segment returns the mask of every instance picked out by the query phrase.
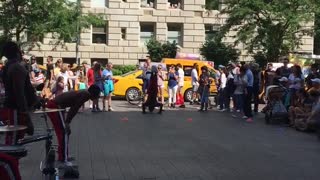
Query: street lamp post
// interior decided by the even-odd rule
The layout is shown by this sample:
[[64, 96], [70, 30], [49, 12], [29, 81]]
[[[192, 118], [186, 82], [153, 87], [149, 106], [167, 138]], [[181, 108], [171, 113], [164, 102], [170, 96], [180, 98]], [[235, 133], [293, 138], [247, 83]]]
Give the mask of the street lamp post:
[[80, 20], [79, 16], [81, 16], [81, 0], [77, 0], [77, 8], [78, 14], [77, 25], [76, 29], [77, 27], [76, 47], [76, 61], [78, 65], [79, 67], [80, 65], [79, 51], [80, 37], [80, 25], [79, 18]]

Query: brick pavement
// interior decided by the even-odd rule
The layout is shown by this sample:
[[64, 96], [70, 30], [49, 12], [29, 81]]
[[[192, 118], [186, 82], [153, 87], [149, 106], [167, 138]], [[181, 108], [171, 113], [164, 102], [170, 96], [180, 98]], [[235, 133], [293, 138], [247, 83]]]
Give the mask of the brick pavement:
[[[269, 126], [265, 125], [262, 118], [257, 118], [253, 124], [247, 124], [243, 120], [231, 117], [230, 113], [224, 113], [212, 111], [205, 113], [196, 112], [195, 108], [188, 107], [183, 110], [165, 111], [163, 115], [153, 114], [143, 115], [138, 108], [127, 104], [123, 101], [117, 101], [115, 106], [116, 112], [96, 113], [87, 112], [78, 114], [72, 123], [71, 148], [71, 154], [76, 157], [76, 162], [79, 166], [81, 180], [221, 180], [304, 180], [318, 180], [320, 173], [318, 169], [320, 162], [320, 145], [314, 134], [301, 133], [292, 129], [275, 126]], [[21, 160], [21, 170], [25, 180], [40, 180], [39, 163], [43, 155], [43, 142], [28, 146], [30, 150], [29, 156]], [[38, 131], [42, 131], [40, 120], [34, 119]]]

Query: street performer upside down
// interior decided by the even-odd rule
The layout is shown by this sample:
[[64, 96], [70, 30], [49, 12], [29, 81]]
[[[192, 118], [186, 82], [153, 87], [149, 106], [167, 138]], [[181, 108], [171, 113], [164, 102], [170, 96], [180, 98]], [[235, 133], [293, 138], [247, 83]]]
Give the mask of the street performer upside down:
[[68, 163], [68, 146], [69, 136], [71, 132], [70, 128], [70, 124], [72, 120], [78, 112], [78, 111], [86, 101], [90, 100], [88, 99], [94, 100], [98, 98], [100, 94], [100, 87], [93, 85], [87, 90], [83, 90], [66, 92], [58, 96], [53, 99], [48, 101], [46, 105], [47, 108], [56, 109], [64, 109], [70, 107], [65, 119], [65, 112], [53, 112], [47, 113], [52, 123], [57, 137], [58, 145], [58, 160], [68, 166], [71, 163]]

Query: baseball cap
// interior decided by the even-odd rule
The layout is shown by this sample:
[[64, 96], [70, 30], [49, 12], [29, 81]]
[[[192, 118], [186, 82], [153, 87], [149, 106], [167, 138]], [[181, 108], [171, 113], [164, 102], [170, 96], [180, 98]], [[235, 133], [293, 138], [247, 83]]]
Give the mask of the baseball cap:
[[283, 77], [278, 80], [281, 82], [287, 82], [288, 80], [288, 78], [284, 77]]
[[226, 67], [222, 65], [221, 65], [220, 65], [217, 67], [221, 69]]
[[319, 78], [315, 78], [310, 80], [314, 83], [316, 83], [320, 84], [320, 79]]

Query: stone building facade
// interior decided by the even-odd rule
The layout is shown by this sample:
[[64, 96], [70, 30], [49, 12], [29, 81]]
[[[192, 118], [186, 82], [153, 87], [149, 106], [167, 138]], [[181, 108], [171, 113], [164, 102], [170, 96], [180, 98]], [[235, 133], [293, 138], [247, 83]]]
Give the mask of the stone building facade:
[[[146, 57], [147, 50], [144, 43], [153, 36], [160, 41], [176, 41], [181, 48], [180, 51], [186, 53], [199, 53], [199, 48], [205, 40], [206, 36], [212, 36], [226, 20], [226, 15], [220, 15], [218, 10], [208, 11], [205, 10], [205, 0], [179, 0], [177, 1], [165, 0], [81, 0], [82, 8], [82, 13], [91, 13], [100, 14], [104, 16], [106, 23], [105, 27], [92, 27], [81, 32], [79, 51], [80, 62], [86, 61], [90, 62], [97, 60], [103, 63], [110, 62], [117, 64], [136, 64], [138, 59], [142, 59]], [[66, 43], [65, 47], [50, 45], [52, 42], [52, 34], [46, 34], [39, 47], [34, 47], [29, 53], [37, 56], [40, 62], [46, 63], [46, 57], [51, 55], [55, 59], [61, 58], [68, 63], [76, 63], [75, 43]], [[313, 52], [313, 37], [304, 37], [301, 49], [306, 52]], [[241, 52], [240, 60], [246, 60], [250, 59], [243, 50], [243, 45], [237, 47]], [[231, 43], [234, 41], [232, 37], [236, 32], [230, 32], [229, 36], [223, 40], [227, 43]], [[172, 4], [172, 2], [177, 3], [179, 4]]]

